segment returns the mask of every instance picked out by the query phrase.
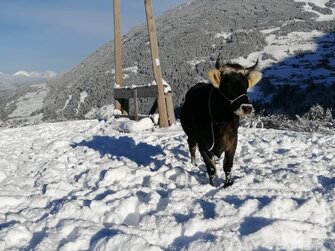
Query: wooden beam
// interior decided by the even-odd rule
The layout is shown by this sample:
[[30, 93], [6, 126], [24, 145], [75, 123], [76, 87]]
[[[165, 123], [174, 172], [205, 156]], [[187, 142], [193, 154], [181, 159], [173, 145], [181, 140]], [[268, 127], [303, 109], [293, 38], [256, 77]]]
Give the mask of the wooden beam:
[[166, 104], [164, 94], [163, 82], [159, 57], [157, 38], [156, 32], [156, 28], [153, 14], [152, 1], [150, 0], [144, 0], [145, 6], [147, 23], [150, 42], [152, 61], [153, 69], [155, 80], [157, 84], [158, 90], [158, 99], [159, 121], [159, 127], [168, 127], [169, 125], [168, 121]]
[[129, 99], [134, 97], [133, 94], [133, 89], [137, 89], [137, 96], [141, 98], [153, 97], [157, 97], [157, 86], [153, 85], [154, 86], [139, 86], [135, 88], [115, 88], [114, 91], [114, 97], [117, 99]]
[[[121, 29], [120, 8], [120, 0], [114, 0], [114, 47], [115, 67], [115, 82], [118, 86], [122, 87], [123, 85], [122, 70], [122, 44]], [[115, 100], [115, 108], [121, 111], [122, 111], [123, 108], [120, 100]]]

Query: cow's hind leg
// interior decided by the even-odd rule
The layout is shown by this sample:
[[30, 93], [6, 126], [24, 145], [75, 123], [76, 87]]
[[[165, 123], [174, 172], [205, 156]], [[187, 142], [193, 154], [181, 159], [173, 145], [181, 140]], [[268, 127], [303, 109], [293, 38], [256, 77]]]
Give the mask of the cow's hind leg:
[[215, 186], [214, 177], [215, 179], [216, 170], [215, 163], [213, 159], [213, 154], [212, 154], [205, 150], [200, 148], [199, 150], [203, 158], [206, 165], [208, 176], [209, 174], [209, 181], [212, 186]]
[[191, 163], [195, 165], [196, 166], [197, 166], [196, 159], [195, 160], [196, 146], [197, 144], [196, 143], [193, 139], [189, 138], [188, 138], [187, 142], [188, 142], [189, 149], [191, 157]]

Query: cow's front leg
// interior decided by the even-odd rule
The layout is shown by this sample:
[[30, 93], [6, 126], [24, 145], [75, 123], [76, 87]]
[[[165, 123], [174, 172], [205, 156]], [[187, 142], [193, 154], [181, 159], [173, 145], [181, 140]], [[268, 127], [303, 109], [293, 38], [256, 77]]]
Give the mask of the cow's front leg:
[[215, 186], [214, 177], [215, 179], [216, 170], [215, 163], [213, 159], [213, 154], [212, 154], [206, 150], [205, 150], [201, 148], [199, 150], [203, 158], [206, 165], [208, 176], [209, 174], [209, 181], [212, 186]]
[[236, 147], [233, 147], [235, 148], [225, 152], [225, 156], [223, 164], [223, 168], [225, 173], [226, 178], [224, 186], [225, 187], [231, 186], [233, 183], [233, 181], [231, 175], [231, 171], [232, 169], [234, 156]]

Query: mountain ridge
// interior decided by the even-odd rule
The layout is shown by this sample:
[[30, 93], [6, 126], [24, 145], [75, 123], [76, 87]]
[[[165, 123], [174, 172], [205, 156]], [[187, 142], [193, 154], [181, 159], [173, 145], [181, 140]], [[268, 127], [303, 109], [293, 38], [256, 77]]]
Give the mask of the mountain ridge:
[[[185, 93], [187, 89], [201, 79], [206, 79], [207, 71], [211, 66], [211, 61], [215, 59], [218, 52], [222, 52], [223, 56], [228, 59], [246, 55], [265, 46], [265, 41], [260, 33], [246, 34], [251, 29], [256, 25], [260, 26], [257, 13], [263, 13], [260, 7], [255, 12], [248, 15], [247, 10], [239, 14], [239, 9], [253, 9], [257, 6], [269, 6], [270, 1], [254, 1], [250, 2], [240, 0], [233, 3], [229, 2], [226, 8], [221, 1], [195, 1], [182, 5], [164, 13], [156, 22], [163, 77], [172, 87], [174, 96], [175, 107], [178, 108], [181, 104]], [[87, 102], [91, 102], [89, 106], [100, 106], [113, 102], [113, 93], [111, 89], [114, 82], [113, 75], [110, 71], [114, 69], [113, 54], [113, 43], [109, 42], [88, 57], [77, 67], [64, 74], [61, 81], [53, 80], [51, 86], [56, 87], [58, 83], [63, 89], [63, 96], [58, 91], [52, 94], [52, 89], [48, 97], [49, 101], [43, 109], [44, 116], [54, 119], [61, 116], [68, 118], [81, 118], [88, 110], [74, 111], [79, 98], [79, 92], [73, 89], [74, 84], [80, 85], [79, 90], [87, 88], [92, 99], [88, 98]], [[123, 37], [123, 68], [138, 66], [138, 75], [130, 74], [129, 78], [125, 79], [125, 85], [135, 84], [140, 85], [151, 83], [153, 78], [146, 26], [143, 24], [134, 28]], [[283, 1], [287, 4], [274, 3], [273, 10], [266, 20], [266, 26], [273, 25], [275, 20], [280, 16], [288, 18], [293, 16], [300, 18], [314, 15], [302, 12], [299, 8], [293, 11], [288, 15], [281, 13], [287, 13], [286, 9], [292, 9], [296, 4], [291, 1]], [[222, 31], [233, 32], [233, 42], [226, 42], [219, 38], [215, 39], [215, 34]], [[69, 97], [71, 93], [76, 93], [76, 99], [67, 104], [74, 104], [59, 114], [55, 111], [59, 110]], [[206, 61], [196, 65], [194, 69], [190, 69], [188, 62], [205, 57]], [[214, 25], [212, 19], [218, 24], [224, 23], [223, 27]], [[58, 104], [53, 103], [57, 98], [63, 100]], [[195, 20], [203, 25], [199, 30]], [[95, 88], [89, 86], [95, 80]], [[144, 111], [148, 109], [148, 105], [144, 104]], [[238, 14], [239, 19], [235, 19], [234, 14]], [[211, 43], [218, 43], [214, 48]], [[105, 91], [100, 93], [101, 88]], [[107, 93], [108, 97], [102, 95]], [[245, 44], [246, 40], [250, 43]]]
[[[279, 63], [270, 52], [264, 50], [269, 44], [267, 38], [273, 36], [274, 40], [283, 38], [293, 32], [311, 32], [315, 30], [325, 33], [333, 32], [334, 20], [321, 22], [315, 21], [318, 17], [318, 13], [324, 12], [322, 6], [311, 6], [309, 2], [297, 2], [290, 0], [273, 1], [267, 0], [255, 1], [238, 0], [233, 2], [214, 0], [195, 0], [165, 12], [162, 16], [156, 18], [157, 31], [163, 77], [172, 87], [175, 108], [178, 116], [178, 109], [183, 102], [184, 95], [188, 88], [200, 81], [207, 80], [207, 71], [214, 66], [214, 62], [218, 54], [222, 53], [222, 61], [236, 61], [247, 66], [256, 61], [255, 52], [264, 51], [260, 55], [260, 67], [270, 60], [275, 66]], [[48, 81], [49, 90], [44, 100], [43, 107], [38, 111], [43, 114], [44, 119], [53, 121], [73, 119], [81, 119], [93, 109], [98, 109], [113, 104], [114, 70], [114, 53], [113, 40], [104, 44], [75, 67], [60, 75]], [[125, 85], [144, 85], [152, 82], [153, 78], [149, 45], [146, 25], [142, 24], [135, 27], [123, 36], [123, 72]], [[153, 100], [140, 100], [140, 111], [145, 114], [152, 105]], [[266, 86], [267, 81], [273, 82], [282, 76], [267, 76], [259, 86]], [[330, 0], [325, 7], [330, 10], [335, 9]], [[137, 71], [126, 71], [130, 67], [136, 67]], [[310, 7], [315, 12], [305, 11], [306, 6]], [[83, 102], [81, 97], [84, 93], [88, 93]], [[276, 47], [275, 40], [271, 46]], [[292, 52], [293, 56], [300, 52]], [[289, 58], [289, 53], [285, 54]]]

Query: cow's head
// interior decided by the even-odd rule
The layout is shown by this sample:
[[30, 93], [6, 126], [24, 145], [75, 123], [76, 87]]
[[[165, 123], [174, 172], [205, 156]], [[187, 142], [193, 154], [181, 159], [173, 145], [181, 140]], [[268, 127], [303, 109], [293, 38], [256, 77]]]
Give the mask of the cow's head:
[[221, 65], [218, 57], [216, 64], [216, 68], [209, 71], [208, 75], [211, 82], [214, 87], [218, 89], [222, 96], [230, 102], [233, 110], [236, 115], [241, 116], [245, 116], [249, 115], [252, 111], [252, 105], [251, 105], [247, 95], [247, 89], [252, 87], [260, 81], [262, 77], [262, 73], [256, 70], [257, 65], [259, 60], [251, 67], [245, 68], [238, 64], [234, 64], [230, 63]]

